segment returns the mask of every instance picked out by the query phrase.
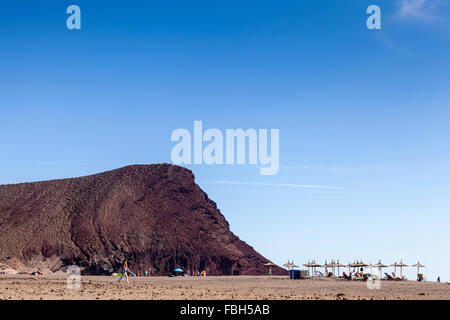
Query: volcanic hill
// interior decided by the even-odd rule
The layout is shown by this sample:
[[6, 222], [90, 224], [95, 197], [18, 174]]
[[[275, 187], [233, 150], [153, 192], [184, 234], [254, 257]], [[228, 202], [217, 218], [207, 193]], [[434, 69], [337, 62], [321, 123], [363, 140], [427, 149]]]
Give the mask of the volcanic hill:
[[[136, 272], [151, 269], [156, 275], [166, 275], [175, 267], [192, 270], [204, 270], [211, 275], [228, 275], [232, 273], [244, 275], [257, 275], [268, 273], [263, 265], [267, 260], [230, 231], [228, 223], [215, 204], [195, 182], [193, 173], [185, 168], [167, 164], [152, 165], [135, 165], [84, 177], [0, 186], [0, 262], [20, 271], [28, 272], [42, 268], [53, 272], [64, 269], [68, 264], [81, 266], [84, 274], [108, 274], [119, 271], [121, 260], [128, 257], [130, 269]], [[285, 270], [275, 266], [273, 274], [286, 274]]]

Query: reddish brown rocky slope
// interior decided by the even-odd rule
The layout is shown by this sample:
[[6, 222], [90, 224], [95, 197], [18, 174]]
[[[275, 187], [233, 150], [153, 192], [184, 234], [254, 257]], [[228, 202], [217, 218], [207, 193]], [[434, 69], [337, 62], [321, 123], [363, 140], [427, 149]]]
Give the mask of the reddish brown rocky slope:
[[[83, 267], [84, 273], [97, 274], [107, 274], [119, 270], [121, 258], [128, 257], [132, 271], [142, 271], [150, 267], [159, 275], [167, 274], [174, 266], [192, 270], [206, 270], [207, 274], [228, 275], [233, 270], [242, 274], [266, 274], [263, 264], [268, 261], [230, 231], [228, 223], [215, 204], [195, 182], [192, 172], [184, 168], [166, 164], [154, 165], [136, 165], [85, 177], [68, 179], [0, 186], [0, 263], [11, 261], [24, 266], [45, 265], [54, 271], [73, 264]], [[274, 273], [285, 273], [285, 269], [275, 268]]]

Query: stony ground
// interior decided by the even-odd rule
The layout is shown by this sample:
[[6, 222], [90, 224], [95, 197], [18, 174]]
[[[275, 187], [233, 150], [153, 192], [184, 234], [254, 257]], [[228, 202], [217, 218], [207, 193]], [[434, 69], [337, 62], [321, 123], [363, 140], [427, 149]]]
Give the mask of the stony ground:
[[271, 300], [280, 299], [358, 299], [362, 300], [381, 299], [450, 299], [450, 286], [446, 283], [441, 283], [406, 281], [381, 281], [379, 289], [369, 289], [366, 283], [355, 281], [349, 281], [338, 279], [292, 280], [280, 276], [271, 278], [258, 276], [188, 277], [171, 278], [167, 277], [131, 277], [129, 286], [124, 282], [118, 283], [116, 277], [90, 276], [81, 276], [81, 290], [68, 289], [66, 276], [55, 276], [0, 275], [0, 299], [35, 299], [39, 300], [56, 299], [99, 299], [103, 300], [118, 299], [251, 299]]

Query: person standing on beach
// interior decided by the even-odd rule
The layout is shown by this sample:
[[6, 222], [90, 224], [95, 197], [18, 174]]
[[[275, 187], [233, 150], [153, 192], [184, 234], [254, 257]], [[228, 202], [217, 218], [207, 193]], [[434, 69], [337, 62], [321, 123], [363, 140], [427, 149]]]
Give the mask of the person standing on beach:
[[120, 284], [120, 282], [124, 276], [125, 276], [127, 284], [129, 284], [129, 281], [127, 273], [128, 271], [127, 259], [124, 259], [122, 265], [122, 274], [118, 281]]

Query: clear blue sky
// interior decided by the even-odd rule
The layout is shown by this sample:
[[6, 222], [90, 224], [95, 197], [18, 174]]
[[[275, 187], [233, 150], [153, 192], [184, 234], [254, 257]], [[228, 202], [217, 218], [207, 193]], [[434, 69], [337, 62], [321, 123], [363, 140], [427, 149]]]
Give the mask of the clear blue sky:
[[[448, 254], [450, 214], [450, 4], [444, 0], [379, 1], [375, 0], [321, 1], [129, 1], [44, 1], [2, 0], [0, 6], [0, 151], [0, 184], [87, 175], [131, 164], [170, 162], [171, 134], [176, 127], [192, 130], [193, 120], [202, 120], [204, 128], [280, 128], [280, 172], [274, 176], [260, 176], [258, 166], [189, 165], [201, 187], [215, 200], [236, 234], [274, 262], [281, 264], [292, 258], [298, 264], [313, 258], [322, 263], [333, 258], [345, 263], [358, 259], [375, 263], [380, 258], [386, 265], [400, 259], [409, 264], [420, 262], [428, 266], [424, 275], [450, 281], [450, 258]], [[82, 30], [69, 31], [66, 27], [66, 7], [71, 4], [80, 5], [82, 13]], [[380, 5], [382, 12], [382, 29], [371, 31], [366, 28], [366, 7], [371, 4]], [[319, 185], [327, 188], [304, 188], [300, 185]], [[414, 279], [415, 268], [405, 274]]]

